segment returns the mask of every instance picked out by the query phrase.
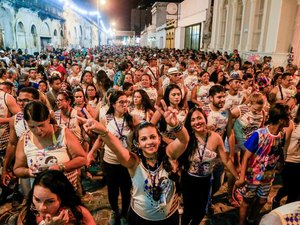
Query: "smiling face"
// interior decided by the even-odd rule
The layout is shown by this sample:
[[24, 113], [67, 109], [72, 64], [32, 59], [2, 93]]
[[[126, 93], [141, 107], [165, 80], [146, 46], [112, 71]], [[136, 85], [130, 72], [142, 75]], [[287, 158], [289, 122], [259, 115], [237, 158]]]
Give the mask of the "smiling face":
[[58, 214], [61, 203], [61, 202], [58, 196], [50, 191], [50, 189], [44, 187], [39, 185], [37, 185], [34, 187], [33, 198], [32, 200], [34, 205], [42, 217], [44, 217], [48, 214], [52, 215], [50, 216], [55, 216]]
[[141, 83], [144, 88], [147, 88], [151, 86], [151, 81], [148, 75], [143, 75], [141, 79]]
[[138, 146], [142, 151], [144, 155], [144, 156], [149, 158], [154, 156], [157, 152], [159, 146], [161, 142], [161, 139], [157, 132], [157, 129], [153, 127], [147, 127], [140, 129], [138, 133]]
[[191, 126], [195, 133], [196, 132], [204, 132], [206, 128], [206, 122], [205, 118], [201, 112], [197, 110], [195, 110], [192, 115], [191, 118]]

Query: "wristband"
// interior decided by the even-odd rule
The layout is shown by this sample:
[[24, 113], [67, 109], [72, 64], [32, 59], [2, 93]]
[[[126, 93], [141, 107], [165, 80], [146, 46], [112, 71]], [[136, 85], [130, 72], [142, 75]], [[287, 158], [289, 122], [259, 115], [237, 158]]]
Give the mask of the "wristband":
[[109, 132], [109, 131], [107, 128], [105, 131], [101, 132], [99, 132], [99, 134], [102, 138], [107, 136]]
[[179, 123], [169, 131], [172, 131], [170, 132], [176, 133], [182, 130], [183, 126], [179, 121]]
[[65, 172], [66, 170], [66, 169], [65, 165], [61, 163], [62, 164], [57, 165], [59, 166], [59, 170], [62, 172]]

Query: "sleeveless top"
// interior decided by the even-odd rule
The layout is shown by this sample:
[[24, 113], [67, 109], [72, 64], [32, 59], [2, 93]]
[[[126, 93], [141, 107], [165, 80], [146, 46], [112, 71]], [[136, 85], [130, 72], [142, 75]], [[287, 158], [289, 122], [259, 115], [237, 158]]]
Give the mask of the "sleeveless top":
[[287, 150], [287, 156], [285, 161], [288, 162], [296, 163], [300, 163], [300, 128], [300, 124], [295, 124], [295, 128], [292, 133], [291, 136], [290, 143]]
[[140, 122], [146, 121], [146, 113], [144, 109], [137, 109], [133, 107], [135, 106], [131, 106], [130, 108], [129, 106], [129, 113], [131, 116], [135, 116]]
[[279, 85], [278, 87], [278, 91], [276, 95], [276, 100], [289, 100], [290, 98], [295, 96], [296, 92], [295, 88], [293, 87], [295, 86], [291, 86], [288, 88], [284, 88], [283, 86]]
[[245, 141], [249, 138], [254, 131], [261, 127], [263, 120], [263, 113], [259, 114], [254, 114], [250, 111], [248, 106], [244, 104], [239, 106], [238, 107], [238, 108], [240, 112], [240, 117], [235, 120], [233, 128], [234, 130], [236, 142], [238, 144], [242, 147], [244, 147], [243, 145]]
[[229, 115], [229, 111], [227, 110], [222, 109], [219, 111], [213, 111], [210, 106], [209, 104], [208, 106], [207, 106], [203, 108], [205, 113], [206, 113], [207, 119], [207, 126], [214, 126], [215, 128], [214, 132], [218, 133], [222, 138], [223, 138], [226, 131], [228, 120]]
[[61, 117], [61, 110], [59, 110], [55, 111], [55, 118], [57, 122], [57, 125], [63, 128], [65, 127], [70, 129], [74, 135], [78, 138], [81, 143], [82, 139], [82, 133], [81, 128], [79, 124], [79, 122], [76, 116], [77, 116], [77, 110], [73, 109], [71, 109], [70, 117], [69, 117], [67, 121], [63, 121]]
[[[3, 91], [0, 91], [0, 118], [6, 118], [10, 117], [10, 113], [6, 103], [6, 95], [7, 93]], [[9, 139], [9, 123], [0, 123], [0, 145], [1, 147], [3, 143], [5, 145], [8, 143]], [[8, 146], [2, 146], [5, 148]], [[0, 149], [0, 150], [4, 150], [5, 149]]]
[[[122, 142], [123, 147], [127, 148], [125, 149], [130, 149], [131, 147], [131, 141], [132, 131], [128, 125], [125, 119], [125, 117], [119, 118], [114, 117], [112, 114], [108, 114], [107, 116], [106, 114], [106, 128], [116, 137]], [[120, 164], [114, 152], [106, 145], [104, 146], [104, 150], [105, 148], [103, 160], [108, 163], [113, 164]]]
[[229, 92], [226, 93], [224, 109], [230, 109], [230, 110], [239, 105], [243, 103], [242, 102], [244, 98], [243, 94], [242, 92], [238, 92], [238, 94], [234, 95], [229, 94]]
[[142, 87], [144, 88], [140, 88], [143, 90], [147, 93], [152, 103], [155, 104], [158, 96], [157, 90], [153, 87], [146, 88]]
[[197, 96], [197, 101], [201, 102], [204, 106], [209, 104], [210, 103], [209, 96], [209, 91], [212, 85], [210, 82], [209, 84], [204, 86], [205, 85], [200, 85], [197, 87], [196, 98]]
[[188, 171], [187, 171], [189, 175], [196, 177], [206, 177], [211, 175], [212, 173], [216, 158], [217, 158], [217, 153], [213, 151], [212, 151], [205, 147], [205, 144], [201, 144], [197, 139], [197, 149], [194, 154], [190, 156], [188, 160], [189, 160], [190, 165]]
[[[33, 133], [29, 130], [26, 131], [21, 138], [25, 139], [24, 140], [24, 152], [27, 159], [27, 163], [28, 167], [33, 167], [37, 169], [41, 168], [42, 170], [54, 165], [67, 162], [71, 160], [71, 157], [67, 149], [65, 137], [65, 128], [59, 128], [59, 134], [57, 138], [58, 139], [54, 138], [54, 143], [46, 148], [41, 149], [36, 146], [33, 141]], [[77, 187], [77, 177], [78, 173], [76, 169], [72, 171], [64, 173], [72, 184], [76, 190]]]
[[[154, 171], [148, 171], [141, 162], [140, 162], [136, 169], [134, 176], [132, 178], [132, 182], [133, 186], [132, 195], [131, 206], [134, 212], [144, 219], [154, 221], [158, 221], [163, 220], [169, 217], [177, 211], [178, 205], [178, 196], [176, 192], [175, 182], [168, 178], [168, 174], [161, 165]], [[160, 186], [161, 194], [159, 200], [156, 202], [153, 198], [153, 181], [156, 177], [156, 185]]]
[[25, 121], [23, 112], [18, 112], [14, 117], [14, 126], [17, 137], [20, 138], [24, 132], [28, 129], [28, 126], [26, 120]]

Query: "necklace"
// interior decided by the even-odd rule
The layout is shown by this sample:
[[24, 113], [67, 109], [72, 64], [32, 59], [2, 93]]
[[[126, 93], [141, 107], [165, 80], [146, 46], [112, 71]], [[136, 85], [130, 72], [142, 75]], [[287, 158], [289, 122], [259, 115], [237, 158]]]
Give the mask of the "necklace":
[[[149, 164], [148, 165], [147, 160], [145, 160], [145, 162], [147, 169], [149, 180], [151, 181], [152, 191], [152, 197], [154, 201], [159, 201], [160, 199], [161, 193], [161, 189], [159, 185], [159, 180], [158, 167], [159, 167], [158, 160], [156, 162], [154, 168], [154, 172], [153, 170], [151, 174], [151, 172]], [[153, 172], [153, 176], [152, 174]]]
[[69, 110], [68, 111], [65, 115], [67, 119], [67, 121], [63, 121], [62, 118], [63, 112], [61, 109], [61, 114], [59, 120], [59, 124], [63, 124], [66, 125], [67, 128], [69, 128], [71, 117], [72, 108]]
[[207, 132], [205, 140], [202, 151], [200, 151], [199, 141], [197, 138], [197, 148], [199, 156], [200, 162], [202, 162], [204, 153], [205, 153], [207, 143], [208, 137], [209, 136], [208, 133], [209, 132]]

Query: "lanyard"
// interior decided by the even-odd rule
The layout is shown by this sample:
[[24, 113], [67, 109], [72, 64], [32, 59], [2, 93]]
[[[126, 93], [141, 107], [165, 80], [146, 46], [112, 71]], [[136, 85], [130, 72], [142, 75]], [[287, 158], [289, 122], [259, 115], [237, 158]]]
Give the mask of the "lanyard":
[[207, 132], [204, 145], [202, 151], [200, 152], [199, 142], [197, 139], [197, 148], [200, 160], [200, 162], [202, 162], [204, 153], [205, 152], [208, 138], [208, 132]]
[[124, 115], [121, 129], [119, 127], [116, 121], [115, 117], [113, 117], [115, 123], [118, 133], [120, 136], [120, 138], [123, 138], [123, 133], [122, 135], [123, 132], [125, 120], [125, 116]]

